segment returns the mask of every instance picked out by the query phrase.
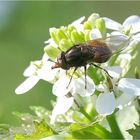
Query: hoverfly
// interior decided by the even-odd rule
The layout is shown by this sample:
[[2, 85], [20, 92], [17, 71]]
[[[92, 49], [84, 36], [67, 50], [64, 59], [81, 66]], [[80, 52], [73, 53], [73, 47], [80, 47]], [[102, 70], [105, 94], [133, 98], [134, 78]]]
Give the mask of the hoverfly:
[[86, 69], [87, 64], [92, 65], [100, 69], [104, 70], [107, 74], [107, 75], [111, 77], [105, 69], [97, 65], [96, 63], [103, 63], [108, 61], [112, 55], [113, 55], [120, 52], [125, 48], [127, 47], [129, 43], [129, 39], [126, 36], [122, 35], [114, 35], [116, 36], [112, 36], [104, 38], [96, 39], [85, 42], [81, 44], [78, 44], [73, 46], [65, 52], [62, 51], [60, 55], [58, 56], [54, 66], [52, 66], [52, 69], [57, 68], [61, 68], [65, 70], [69, 70], [72, 67], [74, 67], [74, 70], [71, 76], [69, 83], [67, 87], [69, 86], [73, 76], [78, 67], [82, 67], [83, 65], [85, 72], [85, 89], [86, 87]]

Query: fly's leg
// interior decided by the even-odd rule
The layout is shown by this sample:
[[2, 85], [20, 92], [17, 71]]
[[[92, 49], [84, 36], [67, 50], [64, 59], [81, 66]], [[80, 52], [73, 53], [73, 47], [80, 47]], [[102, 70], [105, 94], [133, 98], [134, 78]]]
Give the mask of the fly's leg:
[[70, 78], [70, 80], [67, 87], [65, 88], [68, 88], [72, 80], [74, 74], [77, 69], [77, 68], [76, 66]]
[[113, 88], [113, 84], [111, 80], [112, 78], [113, 80], [113, 77], [109, 75], [108, 71], [105, 69], [93, 63], [91, 63], [92, 65], [104, 71], [107, 75], [107, 79], [108, 85], [110, 92], [113, 91], [114, 91]]
[[102, 70], [112, 79], [113, 77], [109, 75], [108, 71], [105, 69], [93, 63], [91, 63], [92, 65]]
[[85, 90], [87, 87], [87, 75], [86, 77], [87, 73], [87, 69], [85, 65], [84, 67], [85, 75]]

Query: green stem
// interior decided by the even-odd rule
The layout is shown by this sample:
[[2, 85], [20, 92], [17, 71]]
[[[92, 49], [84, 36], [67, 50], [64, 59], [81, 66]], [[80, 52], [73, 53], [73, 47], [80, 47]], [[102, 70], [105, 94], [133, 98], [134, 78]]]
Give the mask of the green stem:
[[80, 111], [89, 121], [93, 121], [93, 118], [87, 113], [83, 107], [80, 107]]
[[[106, 139], [110, 139], [114, 138], [114, 135], [103, 127], [103, 126], [100, 125], [96, 122], [94, 122], [94, 124], [90, 126], [90, 124], [88, 128], [87, 126], [88, 130], [87, 128], [88, 132], [90, 132], [95, 133], [93, 134], [100, 138]], [[81, 114], [82, 112], [84, 116], [91, 122], [93, 121], [93, 118], [85, 111], [83, 107], [81, 107], [80, 110]], [[85, 129], [86, 131], [86, 128]]]
[[112, 132], [113, 136], [113, 138], [118, 139], [124, 139], [124, 138], [121, 132], [117, 122], [114, 114], [111, 115], [106, 117]]
[[113, 66], [119, 55], [120, 54], [115, 54], [112, 58], [111, 60], [110, 58], [109, 65], [109, 66]]
[[111, 132], [110, 132], [102, 126], [98, 124], [94, 124], [94, 125], [88, 128], [88, 131], [92, 133], [98, 137], [104, 139], [113, 139], [113, 136]]

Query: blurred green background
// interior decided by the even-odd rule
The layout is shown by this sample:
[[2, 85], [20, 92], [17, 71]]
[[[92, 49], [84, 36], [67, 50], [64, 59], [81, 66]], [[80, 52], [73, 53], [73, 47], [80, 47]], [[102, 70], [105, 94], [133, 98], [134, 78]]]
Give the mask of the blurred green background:
[[[21, 95], [16, 95], [14, 92], [15, 88], [25, 79], [22, 74], [24, 70], [29, 64], [30, 61], [33, 60], [41, 59], [43, 52], [44, 43], [49, 37], [49, 27], [58, 27], [62, 25], [67, 25], [78, 18], [82, 16], [88, 17], [90, 15], [94, 12], [98, 13], [102, 16], [106, 16], [111, 18], [117, 21], [122, 22], [127, 17], [135, 14], [140, 16], [140, 2], [136, 1], [125, 2], [117, 1], [119, 2], [111, 1], [99, 2], [91, 1], [87, 2], [81, 1], [73, 2], [75, 1], [47, 2], [48, 1], [36, 2], [8, 2], [0, 1], [0, 123], [7, 123], [14, 124], [15, 122], [14, 116], [12, 114], [13, 111], [25, 112], [29, 112], [28, 106], [33, 105], [40, 106], [44, 106], [50, 109], [50, 100], [55, 99], [51, 92], [51, 85], [41, 80], [32, 90], [25, 94]], [[138, 58], [133, 62], [133, 66], [140, 65], [137, 61], [140, 57], [136, 57]], [[134, 67], [132, 67], [128, 75], [133, 76]]]

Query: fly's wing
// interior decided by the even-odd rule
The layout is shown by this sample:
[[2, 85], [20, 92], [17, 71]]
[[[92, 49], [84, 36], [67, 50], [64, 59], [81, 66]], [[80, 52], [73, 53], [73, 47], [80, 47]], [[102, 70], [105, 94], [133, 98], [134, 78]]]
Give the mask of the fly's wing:
[[107, 46], [109, 46], [113, 53], [116, 53], [121, 51], [125, 49], [126, 47], [127, 49], [127, 45], [128, 46], [130, 42], [130, 38], [126, 37], [128, 36], [120, 35], [115, 35], [117, 36], [113, 36], [107, 37], [105, 40], [105, 44], [106, 42]]
[[113, 52], [111, 53], [116, 53], [121, 51], [126, 48], [129, 44], [130, 40], [131, 39], [126, 36], [122, 35], [115, 35], [113, 36], [112, 36], [104, 38], [97, 39], [88, 41], [86, 44], [93, 46], [91, 47], [96, 47], [101, 46], [111, 48], [109, 49]]

